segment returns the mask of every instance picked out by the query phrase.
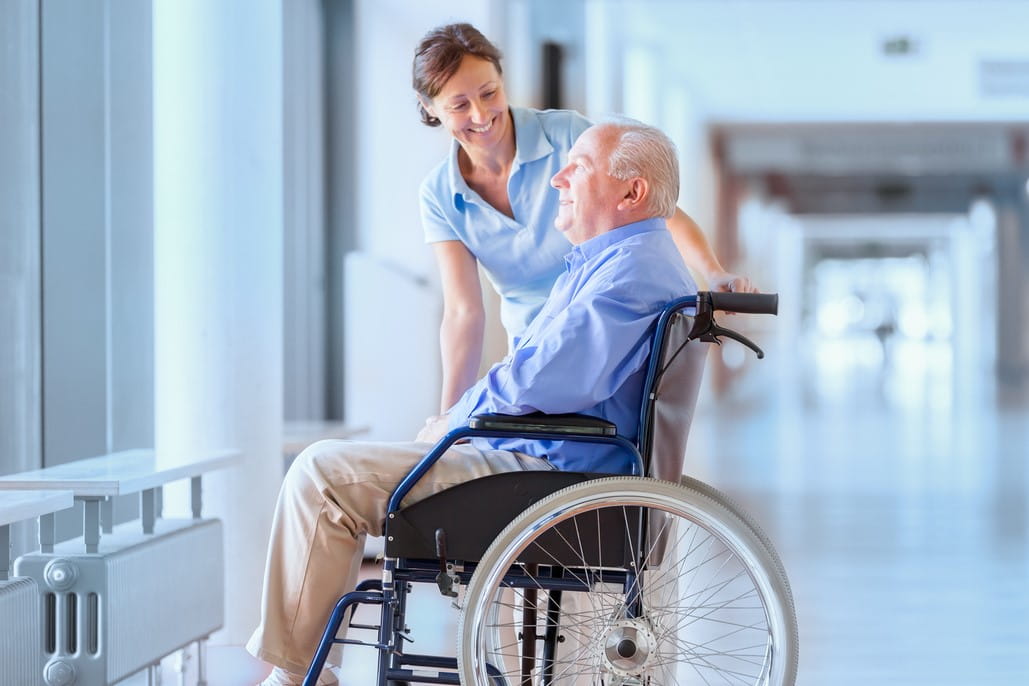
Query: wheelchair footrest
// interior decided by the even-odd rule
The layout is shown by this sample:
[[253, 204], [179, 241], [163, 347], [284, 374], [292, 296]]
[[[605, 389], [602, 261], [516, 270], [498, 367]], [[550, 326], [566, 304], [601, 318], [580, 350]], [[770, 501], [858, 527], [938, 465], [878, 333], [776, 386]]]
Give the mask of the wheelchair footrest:
[[359, 646], [374, 648], [378, 650], [389, 650], [390, 646], [380, 643], [367, 642], [354, 639], [341, 639], [337, 638], [332, 641], [335, 644]]
[[457, 673], [437, 672], [425, 672], [407, 669], [389, 669], [386, 673], [386, 682], [401, 681], [420, 683], [451, 684], [460, 686], [460, 681]]

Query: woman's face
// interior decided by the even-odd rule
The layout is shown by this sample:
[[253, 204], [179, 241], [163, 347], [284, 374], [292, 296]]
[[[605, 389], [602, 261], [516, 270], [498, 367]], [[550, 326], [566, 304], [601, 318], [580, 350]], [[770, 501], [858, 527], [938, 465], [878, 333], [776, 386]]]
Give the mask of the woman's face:
[[464, 146], [489, 148], [503, 141], [509, 127], [508, 106], [502, 80], [492, 62], [466, 54], [452, 78], [446, 82], [438, 95], [429, 103], [423, 103], [430, 114], [438, 118], [449, 133]]

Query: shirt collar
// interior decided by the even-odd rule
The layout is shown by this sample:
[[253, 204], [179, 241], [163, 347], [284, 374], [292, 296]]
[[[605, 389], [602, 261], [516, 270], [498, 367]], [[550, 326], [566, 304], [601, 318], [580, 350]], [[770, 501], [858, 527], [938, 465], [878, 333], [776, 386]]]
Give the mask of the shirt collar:
[[[552, 153], [554, 149], [547, 137], [534, 110], [511, 107], [510, 111], [515, 131], [516, 143], [515, 156], [511, 171], [512, 175], [524, 164], [540, 159]], [[463, 198], [472, 191], [460, 172], [458, 157], [460, 146], [457, 140], [452, 140], [447, 165], [447, 174], [453, 194], [455, 209], [459, 211], [458, 201], [459, 195]]]
[[668, 230], [664, 218], [650, 218], [622, 226], [603, 233], [580, 244], [572, 247], [571, 251], [565, 256], [566, 265], [568, 270], [575, 269], [614, 245], [634, 236], [657, 231]]

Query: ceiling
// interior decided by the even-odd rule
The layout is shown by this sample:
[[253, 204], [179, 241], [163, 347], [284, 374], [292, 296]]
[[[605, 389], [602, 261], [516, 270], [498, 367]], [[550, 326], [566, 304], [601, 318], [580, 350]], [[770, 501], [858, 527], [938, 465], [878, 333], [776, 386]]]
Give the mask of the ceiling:
[[647, 53], [662, 72], [655, 82], [684, 89], [698, 109], [714, 121], [1029, 121], [1029, 0], [585, 0], [587, 13], [607, 12], [626, 51]]

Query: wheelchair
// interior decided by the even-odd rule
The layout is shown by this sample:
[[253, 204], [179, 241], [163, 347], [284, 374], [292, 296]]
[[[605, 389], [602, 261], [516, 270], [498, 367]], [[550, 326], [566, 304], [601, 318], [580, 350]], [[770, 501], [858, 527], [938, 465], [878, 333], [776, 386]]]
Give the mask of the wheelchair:
[[[579, 415], [479, 415], [441, 439], [394, 490], [387, 509], [382, 579], [366, 581], [340, 599], [331, 615], [303, 684], [314, 686], [333, 643], [370, 646], [378, 651], [377, 685], [423, 683], [507, 686], [726, 684], [777, 686], [795, 684], [798, 659], [798, 630], [792, 596], [784, 568], [769, 539], [746, 513], [716, 489], [682, 474], [686, 444], [709, 343], [732, 337], [764, 357], [757, 345], [714, 321], [715, 311], [776, 314], [778, 295], [703, 292], [670, 302], [656, 322], [635, 443], [617, 435], [614, 423]], [[630, 476], [554, 471], [513, 472], [472, 480], [405, 507], [399, 505], [412, 486], [454, 442], [470, 437], [509, 437], [514, 435], [544, 440], [571, 440], [618, 445], [637, 460]], [[443, 595], [456, 598], [464, 586], [455, 658], [407, 653], [406, 601], [414, 583], [436, 584]], [[354, 624], [352, 610], [359, 605], [380, 605], [379, 625]], [[373, 641], [336, 638], [345, 617], [349, 628], [375, 633]]]

